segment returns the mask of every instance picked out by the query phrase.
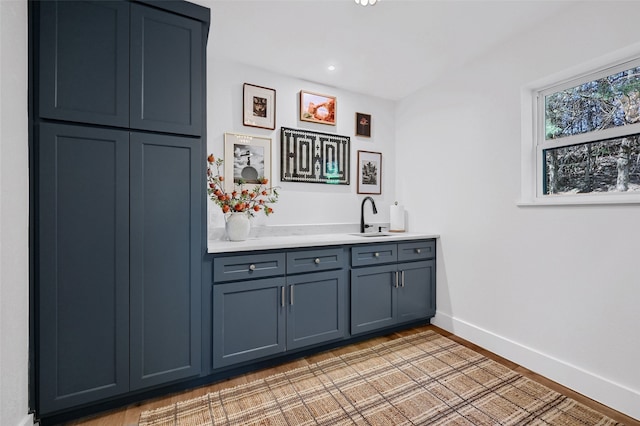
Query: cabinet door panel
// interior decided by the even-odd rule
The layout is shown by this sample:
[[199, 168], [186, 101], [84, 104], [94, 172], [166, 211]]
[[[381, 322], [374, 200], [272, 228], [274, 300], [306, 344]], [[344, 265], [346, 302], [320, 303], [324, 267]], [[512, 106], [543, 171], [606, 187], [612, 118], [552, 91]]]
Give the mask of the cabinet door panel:
[[435, 314], [435, 285], [434, 260], [408, 263], [398, 265], [398, 269], [401, 276], [401, 285], [399, 286], [397, 294], [398, 322], [403, 322], [431, 317]]
[[283, 292], [285, 283], [284, 277], [274, 278], [226, 284], [218, 284], [213, 286], [213, 362], [214, 369], [279, 353], [285, 351], [285, 312]]
[[93, 129], [63, 125], [43, 124], [38, 127], [38, 202], [37, 254], [39, 293], [37, 303], [39, 307], [39, 413], [43, 414], [127, 392], [128, 383], [129, 247], [128, 132]]
[[80, 122], [128, 127], [129, 121], [129, 5], [125, 2], [83, 1], [51, 1], [38, 3], [41, 13], [39, 69], [40, 76], [39, 95], [39, 110], [42, 117]]
[[200, 171], [201, 139], [131, 133], [131, 388], [136, 389], [195, 375], [201, 371], [200, 294], [201, 201], [203, 196], [200, 190], [203, 176]]
[[345, 274], [343, 270], [300, 275], [287, 278], [288, 301], [287, 312], [287, 346], [288, 350], [341, 338], [345, 336]]
[[202, 58], [203, 45], [201, 23], [182, 16], [166, 14], [153, 8], [137, 4], [131, 4], [131, 128], [183, 134], [200, 135], [202, 122], [203, 67]]
[[396, 264], [381, 266], [352, 269], [351, 274], [351, 333], [356, 334], [374, 330], [395, 324], [395, 314], [396, 309], [394, 292], [395, 290]]

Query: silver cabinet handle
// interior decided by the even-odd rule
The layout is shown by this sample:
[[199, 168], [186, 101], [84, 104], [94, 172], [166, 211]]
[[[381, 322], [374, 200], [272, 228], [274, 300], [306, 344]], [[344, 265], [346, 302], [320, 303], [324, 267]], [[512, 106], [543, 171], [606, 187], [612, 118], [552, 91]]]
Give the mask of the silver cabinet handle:
[[417, 254], [420, 254], [421, 253], [421, 249], [419, 248], [418, 248], [415, 250]]
[[379, 252], [375, 252], [374, 255], [375, 258], [377, 258], [381, 255], [380, 254]]
[[294, 303], [294, 285], [290, 285], [290, 305], [293, 305]]
[[403, 271], [405, 270], [401, 271], [401, 287], [405, 287], [405, 271]]
[[281, 288], [281, 306], [284, 307], [285, 305], [285, 289], [283, 285]]
[[251, 264], [249, 267], [250, 272], [251, 271], [254, 271], [256, 268], [255, 264]]
[[315, 264], [320, 264], [320, 259], [318, 258], [317, 257], [314, 261]]
[[395, 271], [395, 283], [394, 287], [397, 288], [398, 288], [399, 284], [398, 286], [398, 273], [399, 272]]

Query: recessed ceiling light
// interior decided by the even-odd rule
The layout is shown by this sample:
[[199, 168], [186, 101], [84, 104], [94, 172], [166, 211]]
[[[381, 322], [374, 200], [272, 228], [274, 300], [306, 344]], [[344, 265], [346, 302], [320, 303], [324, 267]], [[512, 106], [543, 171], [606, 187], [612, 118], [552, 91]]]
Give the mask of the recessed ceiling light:
[[330, 65], [326, 68], [330, 71], [333, 71], [337, 68], [333, 65]]

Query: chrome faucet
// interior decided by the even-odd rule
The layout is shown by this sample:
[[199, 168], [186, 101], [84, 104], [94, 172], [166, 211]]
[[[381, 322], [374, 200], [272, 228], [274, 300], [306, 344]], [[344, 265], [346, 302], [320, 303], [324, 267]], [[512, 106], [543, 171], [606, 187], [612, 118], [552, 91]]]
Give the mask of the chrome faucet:
[[365, 224], [364, 219], [364, 206], [366, 201], [368, 200], [371, 202], [372, 208], [374, 214], [377, 214], [377, 209], [374, 201], [372, 197], [368, 196], [367, 195], [362, 202], [361, 207], [361, 214], [360, 229], [360, 233], [364, 233], [366, 228], [370, 227], [372, 225]]

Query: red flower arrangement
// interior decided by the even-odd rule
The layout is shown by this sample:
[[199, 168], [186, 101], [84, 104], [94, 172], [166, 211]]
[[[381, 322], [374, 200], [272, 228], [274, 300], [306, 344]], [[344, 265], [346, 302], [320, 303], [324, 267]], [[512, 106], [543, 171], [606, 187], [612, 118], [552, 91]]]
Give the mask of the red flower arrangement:
[[208, 186], [207, 191], [211, 200], [215, 202], [221, 208], [223, 213], [240, 212], [246, 213], [252, 216], [256, 213], [262, 210], [267, 216], [275, 212], [270, 205], [277, 202], [279, 195], [276, 187], [268, 187], [269, 180], [263, 177], [257, 178], [260, 183], [249, 189], [244, 188], [247, 184], [241, 180], [233, 186], [239, 187], [230, 193], [224, 191], [224, 177], [219, 171], [225, 161], [210, 154], [207, 158], [207, 178]]

